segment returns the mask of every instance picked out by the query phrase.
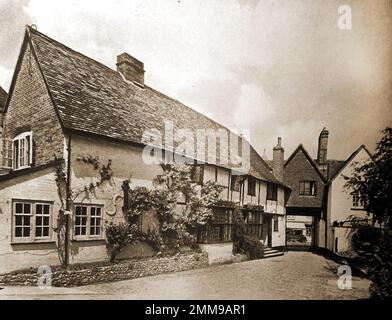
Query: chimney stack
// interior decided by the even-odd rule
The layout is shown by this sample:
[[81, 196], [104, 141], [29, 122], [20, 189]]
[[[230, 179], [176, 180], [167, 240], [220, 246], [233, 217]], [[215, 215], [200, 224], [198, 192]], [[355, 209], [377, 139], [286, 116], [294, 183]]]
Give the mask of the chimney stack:
[[119, 73], [123, 76], [125, 80], [130, 81], [144, 88], [144, 74], [145, 72], [143, 63], [135, 58], [126, 53], [117, 56], [117, 69]]
[[279, 137], [278, 140], [278, 144], [273, 149], [273, 166], [272, 164], [273, 169], [273, 173], [276, 178], [280, 181], [283, 182], [283, 176], [284, 156], [284, 150], [282, 146], [281, 145], [281, 137]]
[[319, 136], [318, 151], [317, 158], [317, 162], [319, 166], [325, 166], [327, 163], [327, 153], [328, 141], [329, 131], [324, 127]]

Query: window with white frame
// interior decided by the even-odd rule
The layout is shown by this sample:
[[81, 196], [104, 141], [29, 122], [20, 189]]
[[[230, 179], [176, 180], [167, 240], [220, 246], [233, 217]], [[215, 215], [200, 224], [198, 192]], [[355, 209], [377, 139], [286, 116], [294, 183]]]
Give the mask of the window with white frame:
[[20, 134], [13, 139], [13, 169], [22, 169], [30, 166], [32, 162], [32, 132], [25, 132]]
[[75, 215], [74, 234], [76, 238], [87, 238], [102, 237], [102, 206], [84, 205], [75, 205]]
[[1, 162], [1, 166], [4, 168], [10, 168], [10, 170], [13, 166], [13, 151], [12, 153], [13, 147], [12, 149], [13, 144], [12, 140], [8, 139], [2, 139], [2, 143]]
[[26, 242], [40, 240], [49, 240], [51, 237], [51, 203], [46, 203], [27, 201], [20, 201], [18, 200], [13, 202], [13, 211], [14, 215], [13, 226], [13, 242]]
[[18, 135], [13, 139], [2, 139], [2, 150], [1, 154], [2, 158], [1, 163], [2, 167], [17, 170], [27, 168], [31, 166], [33, 158], [33, 136], [31, 131], [27, 132], [24, 132]]
[[359, 195], [359, 192], [358, 194], [357, 192], [352, 195], [353, 205], [354, 208], [363, 208], [364, 206], [364, 202]]

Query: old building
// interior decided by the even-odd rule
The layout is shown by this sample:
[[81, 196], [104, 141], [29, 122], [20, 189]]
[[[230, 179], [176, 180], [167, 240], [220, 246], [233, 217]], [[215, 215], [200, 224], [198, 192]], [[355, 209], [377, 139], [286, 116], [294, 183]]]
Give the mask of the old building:
[[[58, 211], [65, 208], [59, 199], [59, 187], [56, 183], [57, 158], [64, 161], [69, 189], [76, 195], [93, 181], [97, 180], [97, 170], [90, 163], [110, 164], [113, 175], [110, 185], [97, 191], [93, 197], [76, 196], [70, 222], [70, 263], [94, 261], [107, 259], [105, 244], [105, 225], [123, 221], [122, 208], [122, 182], [130, 178], [132, 186], [152, 187], [153, 181], [162, 171], [160, 164], [144, 162], [143, 151], [148, 142], [143, 137], [145, 132], [153, 129], [163, 133], [168, 120], [175, 129], [210, 129], [228, 131], [223, 126], [177, 101], [144, 84], [144, 64], [126, 53], [117, 57], [117, 71], [110, 68], [52, 39], [32, 28], [27, 27], [4, 112], [2, 166], [7, 172], [0, 177], [0, 272], [45, 264], [52, 265], [58, 264], [58, 242], [56, 231]], [[253, 148], [249, 146], [250, 166], [246, 173], [239, 176], [234, 174], [231, 166], [206, 161], [199, 166], [198, 182], [216, 181], [223, 186], [222, 200], [235, 203], [243, 209], [244, 217], [248, 224], [248, 231], [271, 247], [283, 247], [285, 243], [285, 202], [288, 189], [271, 171], [269, 167]], [[216, 218], [210, 227], [208, 233], [199, 239], [208, 251], [208, 244], [227, 243], [230, 248], [231, 237], [232, 209], [223, 206], [216, 209]], [[240, 143], [247, 144], [246, 140], [236, 136]]]
[[6, 103], [7, 95], [6, 91], [0, 86], [0, 127], [2, 127], [3, 116], [4, 108]]
[[334, 252], [344, 252], [350, 250], [350, 241], [353, 230], [353, 222], [366, 223], [372, 223], [371, 216], [368, 216], [363, 204], [356, 193], [352, 194], [352, 190], [346, 188], [347, 177], [351, 176], [353, 168], [357, 166], [365, 163], [370, 160], [370, 153], [363, 144], [358, 149], [354, 151], [337, 171], [330, 177], [325, 191], [327, 195], [326, 206], [327, 210], [326, 219], [327, 230], [325, 231], [326, 235], [326, 248]]
[[312, 219], [311, 231], [308, 227], [307, 233], [311, 235], [311, 246], [327, 249], [335, 252], [350, 251], [350, 239], [352, 232], [352, 221], [354, 217], [368, 220], [367, 214], [362, 205], [358, 201], [358, 197], [345, 187], [346, 181], [345, 177], [350, 177], [354, 166], [362, 164], [370, 158], [370, 154], [364, 146], [360, 146], [356, 151], [345, 160], [328, 160], [328, 144], [329, 132], [325, 127], [320, 133], [318, 143], [317, 158], [313, 159], [301, 144], [284, 163], [284, 182], [293, 189], [288, 199], [286, 211], [288, 218], [291, 216], [298, 219]]

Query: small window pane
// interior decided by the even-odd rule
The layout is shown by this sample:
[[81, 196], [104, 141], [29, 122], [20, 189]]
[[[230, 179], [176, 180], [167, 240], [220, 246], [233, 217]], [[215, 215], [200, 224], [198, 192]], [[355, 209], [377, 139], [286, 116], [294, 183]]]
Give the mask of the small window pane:
[[24, 227], [23, 230], [23, 237], [29, 237], [30, 235], [30, 227]]
[[23, 213], [23, 204], [21, 203], [16, 203], [15, 209], [16, 213]]
[[49, 227], [44, 227], [43, 230], [43, 237], [48, 237], [49, 235]]
[[24, 216], [23, 219], [23, 224], [26, 225], [30, 225], [30, 216]]
[[18, 214], [15, 218], [15, 223], [18, 227], [18, 225], [22, 225], [23, 223], [23, 216], [19, 215]]
[[30, 214], [31, 212], [31, 204], [24, 204], [24, 213], [26, 214]]

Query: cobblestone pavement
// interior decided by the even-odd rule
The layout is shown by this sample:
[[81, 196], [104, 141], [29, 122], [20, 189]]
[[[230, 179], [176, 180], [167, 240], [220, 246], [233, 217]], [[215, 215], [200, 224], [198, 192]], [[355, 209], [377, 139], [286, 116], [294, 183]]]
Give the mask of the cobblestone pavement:
[[337, 270], [338, 264], [321, 256], [308, 252], [288, 252], [284, 256], [261, 260], [226, 265], [214, 266], [209, 268], [155, 276], [112, 283], [93, 285], [75, 288], [57, 288], [47, 289], [12, 287], [8, 287], [0, 291], [0, 299], [290, 299], [356, 299], [368, 297], [369, 280], [353, 277], [352, 290], [339, 290], [337, 284]]

